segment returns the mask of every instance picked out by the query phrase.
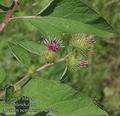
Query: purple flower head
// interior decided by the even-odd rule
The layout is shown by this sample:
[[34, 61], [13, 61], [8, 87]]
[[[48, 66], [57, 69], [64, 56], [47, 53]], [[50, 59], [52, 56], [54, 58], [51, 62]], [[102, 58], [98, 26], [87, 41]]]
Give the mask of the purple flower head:
[[85, 60], [80, 60], [79, 65], [85, 67], [83, 66], [88, 66], [89, 62]]
[[61, 47], [61, 43], [57, 40], [53, 39], [55, 40], [51, 40], [45, 39], [44, 41], [45, 45], [47, 45], [49, 51], [51, 51], [55, 52]]

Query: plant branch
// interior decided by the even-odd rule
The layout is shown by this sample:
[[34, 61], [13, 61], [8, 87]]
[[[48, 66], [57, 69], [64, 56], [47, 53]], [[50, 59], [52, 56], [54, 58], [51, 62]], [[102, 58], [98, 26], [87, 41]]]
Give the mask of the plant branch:
[[20, 86], [23, 86], [30, 78], [30, 74], [25, 75], [21, 80], [20, 80], [13, 85], [14, 87], [15, 92], [16, 91], [22, 87]]
[[[13, 85], [13, 86], [15, 90], [16, 91], [20, 89], [25, 83], [31, 79], [31, 77], [30, 79], [31, 74], [42, 71], [43, 70], [58, 63], [65, 61], [70, 55], [72, 53], [68, 54], [62, 58], [59, 59], [53, 62], [45, 64], [42, 66], [36, 69], [35, 72], [25, 74], [27, 75], [25, 76], [20, 80]], [[5, 95], [5, 91], [1, 91], [0, 93], [0, 97], [4, 97]]]
[[[37, 69], [36, 70], [35, 72], [39, 72], [49, 67], [54, 65], [55, 64], [65, 61], [69, 56], [71, 54], [69, 54], [64, 57], [59, 59], [54, 62], [49, 63], [45, 64]], [[14, 86], [15, 86], [19, 87], [17, 86], [22, 84], [21, 83], [25, 82], [24, 81], [29, 79], [31, 75], [29, 74], [27, 74], [27, 75], [17, 82]]]
[[54, 64], [62, 62], [66, 60], [70, 54], [69, 54], [64, 57], [55, 61], [56, 62], [48, 63], [42, 66], [36, 70], [38, 72], [44, 69], [54, 65]]
[[6, 25], [9, 23], [10, 19], [13, 15], [13, 14], [17, 8], [18, 6], [18, 0], [14, 0], [11, 6], [7, 12], [4, 18], [3, 19], [3, 20], [0, 24], [0, 32], [2, 32]]

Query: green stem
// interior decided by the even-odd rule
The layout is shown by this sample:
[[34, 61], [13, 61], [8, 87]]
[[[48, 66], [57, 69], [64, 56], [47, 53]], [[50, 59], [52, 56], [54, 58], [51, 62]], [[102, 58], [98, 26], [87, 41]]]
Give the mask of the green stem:
[[[52, 66], [57, 63], [63, 62], [64, 61], [68, 58], [71, 53], [67, 55], [66, 56], [55, 61], [50, 63], [45, 64], [42, 66], [38, 68], [34, 71], [30, 72], [32, 71], [29, 72], [29, 70], [26, 76], [25, 76], [20, 80], [13, 85], [15, 91], [17, 91], [18, 90], [26, 84], [26, 82], [28, 82], [31, 78], [30, 79], [31, 74], [33, 74], [37, 72], [39, 72], [47, 68]], [[0, 97], [4, 97], [5, 95], [5, 91], [1, 91], [0, 93]]]

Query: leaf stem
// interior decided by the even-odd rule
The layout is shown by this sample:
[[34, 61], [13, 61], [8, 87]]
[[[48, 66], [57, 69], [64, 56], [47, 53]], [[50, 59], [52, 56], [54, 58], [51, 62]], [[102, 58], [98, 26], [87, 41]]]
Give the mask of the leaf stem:
[[9, 20], [9, 21], [17, 19], [30, 19], [37, 18], [41, 18], [41, 16], [17, 16], [15, 17], [11, 17]]

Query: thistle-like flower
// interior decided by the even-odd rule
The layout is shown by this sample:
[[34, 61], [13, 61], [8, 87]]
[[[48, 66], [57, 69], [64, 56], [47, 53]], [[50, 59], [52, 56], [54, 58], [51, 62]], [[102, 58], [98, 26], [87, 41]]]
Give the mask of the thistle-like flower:
[[75, 34], [77, 35], [73, 35], [72, 39], [71, 37], [71, 42], [70, 43], [72, 48], [73, 48], [80, 51], [82, 50], [86, 50], [90, 48], [88, 47], [91, 47], [92, 44], [96, 43], [94, 36], [90, 35], [80, 34]]
[[85, 60], [81, 60], [80, 59], [79, 64], [81, 67], [85, 67], [88, 66], [89, 62]]
[[44, 43], [48, 48], [49, 51], [55, 52], [59, 49], [61, 48], [59, 47], [63, 47], [61, 45], [61, 41], [55, 39], [51, 40], [46, 39], [45, 38]]
[[86, 37], [86, 40], [88, 44], [95, 44], [96, 42], [95, 37], [92, 35], [90, 35]]
[[73, 54], [68, 60], [68, 66], [71, 71], [77, 71], [81, 69], [82, 68], [84, 68], [88, 66], [89, 64], [88, 60], [85, 59], [81, 57], [81, 58], [76, 57], [78, 58], [76, 58]]
[[89, 64], [89, 62], [85, 60], [80, 60], [78, 64], [70, 65], [70, 70], [73, 71], [78, 71], [82, 68], [84, 68], [88, 66]]

